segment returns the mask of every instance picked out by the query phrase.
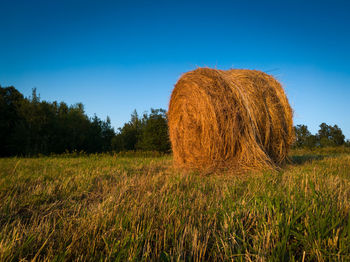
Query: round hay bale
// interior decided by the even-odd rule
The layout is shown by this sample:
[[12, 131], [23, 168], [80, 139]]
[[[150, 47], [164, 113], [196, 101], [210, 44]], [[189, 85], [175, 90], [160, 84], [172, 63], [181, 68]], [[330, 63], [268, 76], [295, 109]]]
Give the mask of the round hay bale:
[[229, 70], [220, 70], [205, 68], [198, 69], [185, 73], [177, 82], [171, 96], [168, 113], [169, 132], [175, 165], [180, 167], [211, 170], [219, 168], [239, 170], [244, 169], [277, 167], [287, 156], [289, 147], [294, 140], [293, 113], [281, 84], [271, 76], [260, 71], [235, 69]]

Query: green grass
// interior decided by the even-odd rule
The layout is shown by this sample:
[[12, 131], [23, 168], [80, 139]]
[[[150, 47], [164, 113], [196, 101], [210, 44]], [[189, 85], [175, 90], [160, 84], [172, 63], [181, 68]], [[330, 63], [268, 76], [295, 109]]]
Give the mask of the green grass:
[[292, 162], [279, 172], [268, 171], [237, 176], [222, 174], [203, 175], [194, 173], [183, 174], [171, 168], [171, 156], [139, 157], [98, 155], [74, 157], [14, 158], [0, 159], [0, 261], [38, 260], [61, 261], [71, 260], [86, 261], [139, 261], [158, 260], [169, 261], [198, 260], [309, 261], [350, 260], [350, 150], [336, 150], [310, 151], [294, 150], [291, 155]]

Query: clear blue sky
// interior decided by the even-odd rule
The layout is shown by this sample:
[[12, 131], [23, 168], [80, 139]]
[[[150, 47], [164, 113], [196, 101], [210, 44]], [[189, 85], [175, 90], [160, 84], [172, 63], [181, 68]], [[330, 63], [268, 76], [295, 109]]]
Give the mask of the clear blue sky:
[[174, 1], [104, 1], [72, 0], [32, 1], [0, 0], [0, 84], [4, 86], [13, 85], [26, 96], [30, 96], [32, 87], [36, 87], [43, 100], [54, 101], [64, 101], [70, 104], [82, 101], [89, 116], [96, 114], [104, 120], [108, 114], [116, 128], [130, 119], [131, 112], [135, 109], [140, 113], [151, 108], [167, 108], [172, 88], [182, 73], [200, 66], [216, 67], [221, 69], [236, 68], [258, 69], [272, 74], [283, 84], [295, 113], [295, 124], [305, 123], [313, 133], [317, 132], [319, 123], [338, 124], [349, 139], [350, 137], [350, 1]]

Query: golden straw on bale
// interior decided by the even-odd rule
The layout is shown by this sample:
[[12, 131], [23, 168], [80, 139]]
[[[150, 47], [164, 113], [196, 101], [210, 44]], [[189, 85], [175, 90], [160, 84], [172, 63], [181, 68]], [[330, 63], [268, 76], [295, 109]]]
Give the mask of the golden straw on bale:
[[198, 69], [185, 73], [177, 82], [171, 96], [168, 113], [169, 132], [175, 165], [180, 167], [211, 170], [220, 168], [236, 170], [277, 167], [287, 156], [289, 147], [294, 139], [294, 134], [292, 118], [293, 113], [283, 89], [279, 82], [269, 75], [260, 71], [235, 69], [229, 70], [220, 70], [205, 68]]

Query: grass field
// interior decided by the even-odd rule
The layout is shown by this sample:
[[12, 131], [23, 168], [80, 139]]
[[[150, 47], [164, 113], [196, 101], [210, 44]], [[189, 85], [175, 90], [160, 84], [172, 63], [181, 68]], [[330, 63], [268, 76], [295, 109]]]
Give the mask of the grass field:
[[149, 157], [111, 156], [107, 155], [42, 157], [38, 158], [12, 158], [0, 159], [0, 261], [34, 260], [39, 261], [64, 261], [68, 260], [89, 261], [161, 260], [166, 261], [200, 260], [309, 261], [350, 260], [350, 149], [326, 149], [321, 151], [292, 151], [291, 156], [293, 163], [288, 164], [282, 171], [251, 173], [239, 176], [224, 174], [203, 175], [195, 173], [183, 174], [171, 168], [171, 156]]

